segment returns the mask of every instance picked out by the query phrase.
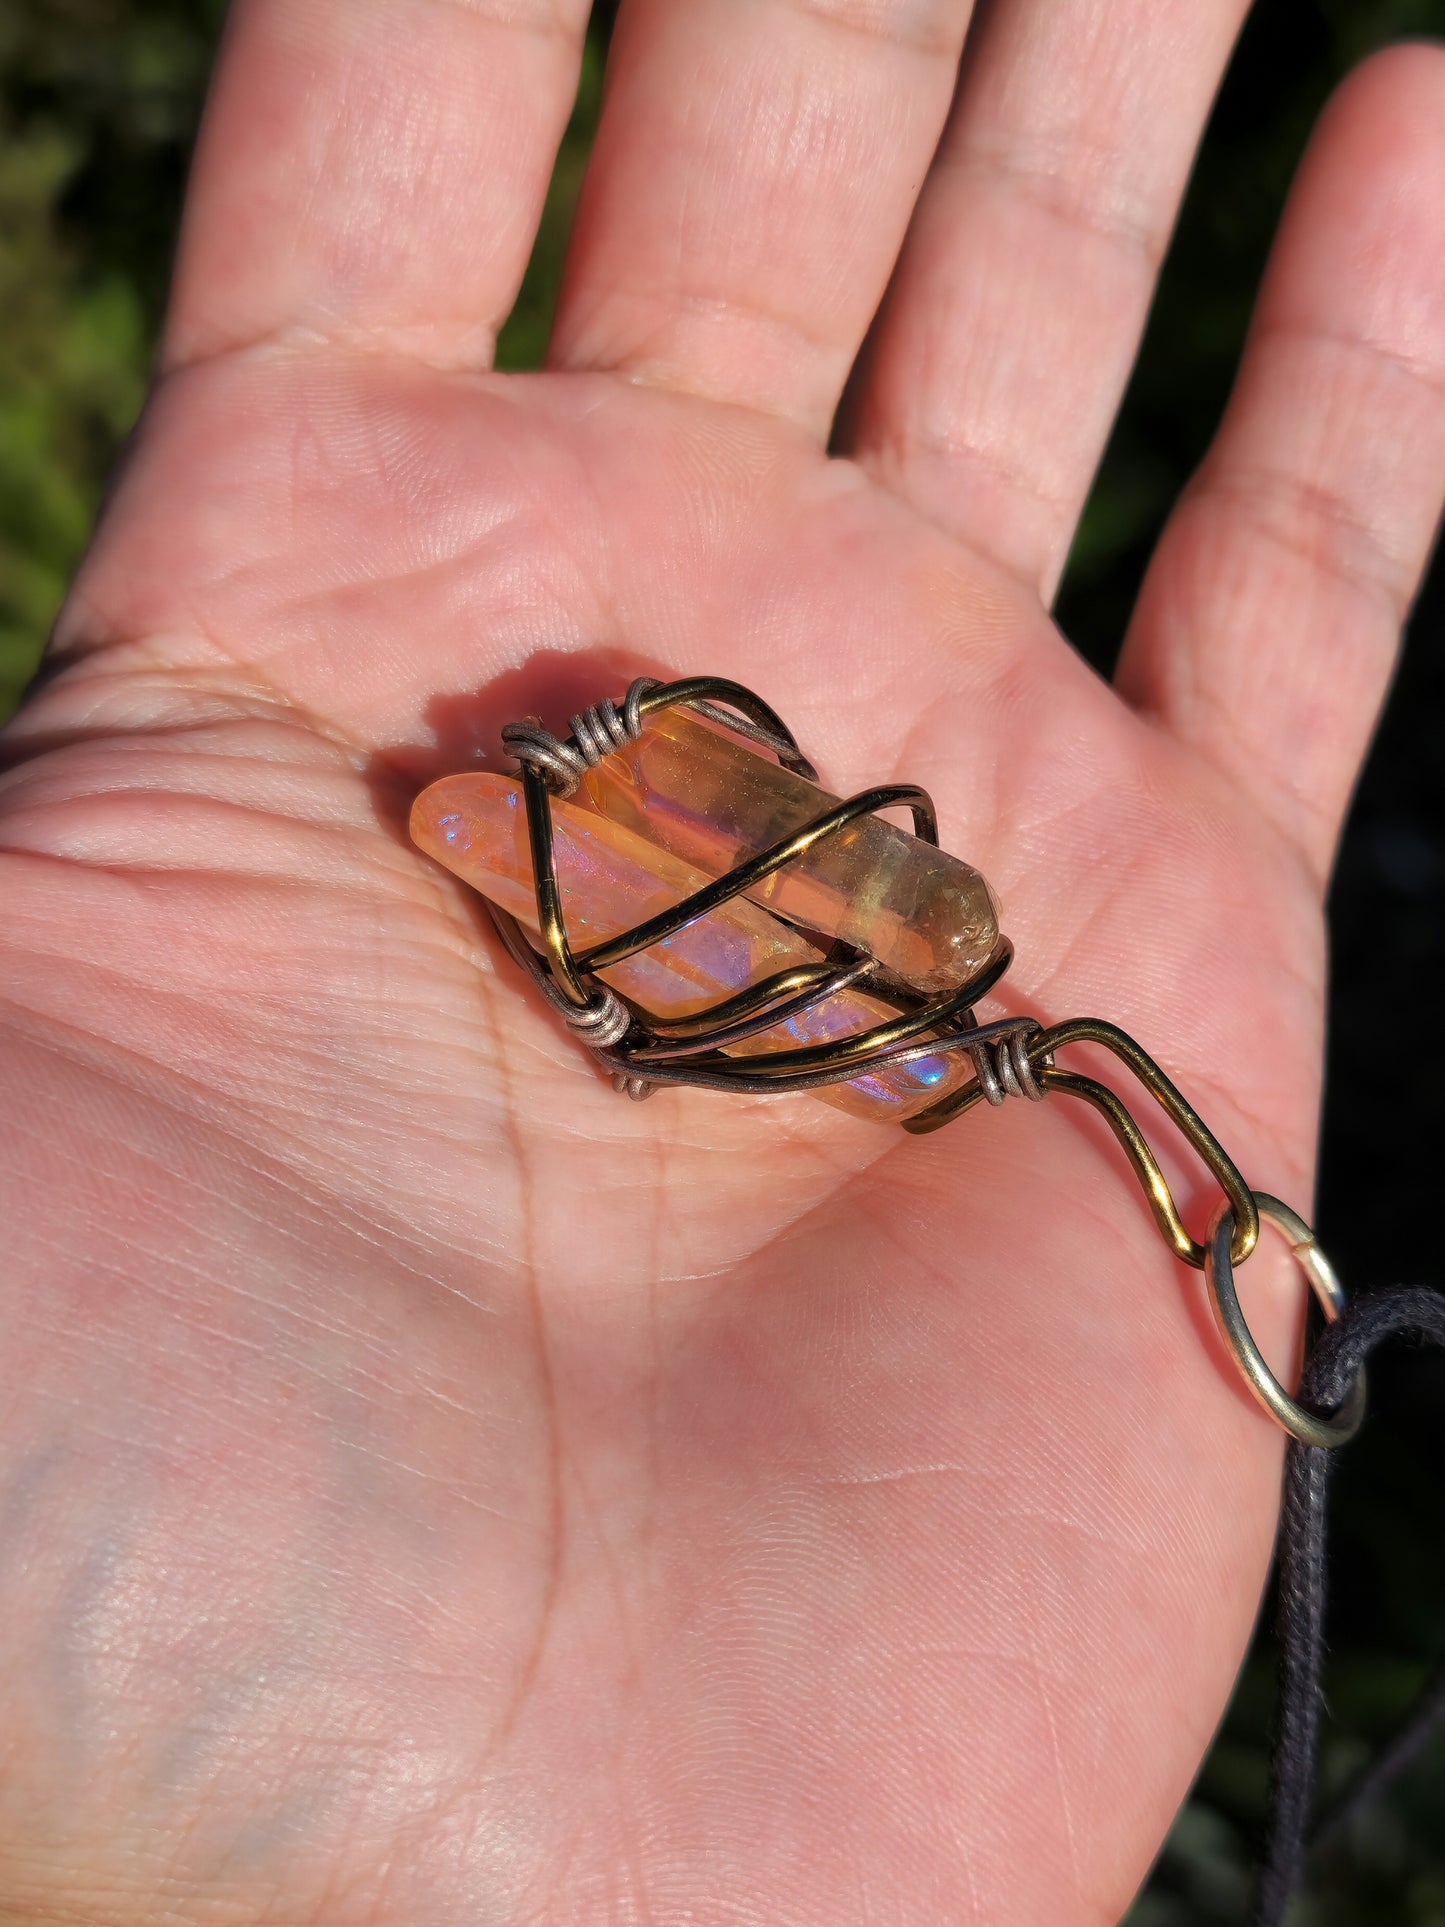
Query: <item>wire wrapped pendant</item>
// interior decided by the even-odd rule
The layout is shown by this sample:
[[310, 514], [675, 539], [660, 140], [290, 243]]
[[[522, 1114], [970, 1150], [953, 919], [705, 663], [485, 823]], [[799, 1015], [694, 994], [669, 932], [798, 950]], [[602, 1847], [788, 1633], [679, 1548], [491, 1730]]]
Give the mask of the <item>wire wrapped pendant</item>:
[[[928, 794], [912, 784], [882, 784], [842, 801], [823, 790], [789, 729], [762, 699], [731, 680], [701, 676], [672, 682], [636, 679], [620, 704], [603, 700], [575, 717], [565, 739], [530, 717], [501, 732], [520, 775], [474, 772], [443, 777], [417, 796], [410, 820], [414, 842], [480, 892], [508, 950], [624, 1094], [638, 1099], [669, 1083], [756, 1095], [807, 1091], [860, 1116], [896, 1120], [912, 1133], [932, 1131], [975, 1106], [1062, 1092], [1091, 1105], [1108, 1123], [1136, 1172], [1163, 1238], [1183, 1261], [1204, 1271], [1219, 1326], [1257, 1400], [1285, 1428], [1314, 1444], [1338, 1444], [1353, 1434], [1363, 1414], [1363, 1376], [1339, 1414], [1313, 1414], [1291, 1399], [1258, 1356], [1233, 1289], [1233, 1271], [1256, 1247], [1263, 1213], [1283, 1225], [1330, 1318], [1344, 1302], [1303, 1221], [1250, 1186], [1188, 1101], [1134, 1040], [1108, 1021], [1080, 1017], [1046, 1027], [1032, 1015], [981, 1023], [974, 1008], [1001, 980], [1013, 956], [988, 885], [974, 868], [939, 849], [936, 816]], [[1116, 1092], [1093, 1077], [1059, 1066], [1055, 1053], [1079, 1042], [1103, 1046], [1128, 1067], [1201, 1158], [1224, 1194], [1205, 1239], [1190, 1234], [1148, 1139]], [[911, 812], [912, 835], [878, 815], [901, 807]]]
[[[413, 839], [481, 891], [508, 946], [624, 1090], [637, 1097], [669, 1082], [760, 1093], [808, 1090], [859, 1115], [905, 1120], [922, 1118], [977, 1072], [998, 1081], [994, 1048], [1032, 1024], [980, 1037], [971, 1006], [1001, 977], [1011, 957], [988, 886], [976, 870], [939, 849], [932, 801], [914, 785], [883, 785], [843, 801], [824, 792], [787, 728], [751, 691], [711, 677], [664, 685], [640, 678], [620, 706], [606, 701], [572, 719], [572, 737], [559, 740], [534, 719], [506, 727], [502, 740], [521, 765], [521, 781], [484, 773], [443, 778], [416, 800]], [[1027, 1090], [1032, 1073], [1005, 1051], [1008, 1086]], [[913, 836], [876, 814], [900, 805], [912, 812]]]

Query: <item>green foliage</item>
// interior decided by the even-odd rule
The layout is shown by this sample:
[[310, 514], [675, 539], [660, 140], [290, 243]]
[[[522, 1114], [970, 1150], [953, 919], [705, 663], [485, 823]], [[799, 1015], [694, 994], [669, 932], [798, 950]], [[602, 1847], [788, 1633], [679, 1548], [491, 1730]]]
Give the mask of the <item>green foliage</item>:
[[[84, 543], [117, 452], [142, 403], [163, 300], [189, 149], [222, 10], [221, 0], [0, 0], [0, 667], [0, 716], [29, 676]], [[1111, 660], [1148, 553], [1169, 506], [1201, 454], [1229, 387], [1254, 290], [1291, 173], [1328, 88], [1362, 54], [1403, 33], [1445, 33], [1445, 0], [1260, 0], [1217, 108], [1130, 392], [1076, 541], [1059, 607], [1065, 629], [1098, 664]], [[1422, 1677], [1445, 1591], [1445, 1543], [1423, 1544], [1413, 1521], [1438, 1505], [1438, 1490], [1420, 1466], [1433, 1417], [1423, 1409], [1361, 1443], [1341, 1477], [1336, 1536], [1341, 1552], [1340, 1661], [1330, 1686], [1337, 1727], [1325, 1759], [1325, 1790], [1338, 1786], [1391, 1725]], [[1244, 1919], [1247, 1872], [1265, 1802], [1265, 1749], [1272, 1689], [1267, 1643], [1246, 1666], [1233, 1709], [1129, 1927], [1211, 1927]], [[1387, 1807], [1362, 1820], [1292, 1927], [1445, 1927], [1445, 1762], [1437, 1753]], [[544, 353], [567, 237], [600, 104], [608, 5], [593, 29], [576, 110], [562, 148], [527, 282], [498, 347], [502, 367], [535, 367]]]
[[519, 298], [497, 341], [497, 367], [507, 370], [527, 370], [542, 365], [561, 281], [567, 243], [600, 108], [605, 55], [600, 31], [593, 31], [586, 47], [576, 104], [558, 154], [539, 231]]
[[77, 144], [58, 129], [40, 129], [0, 151], [0, 307], [7, 319], [0, 341], [0, 635], [0, 708], [31, 664], [93, 517], [99, 475], [142, 400], [146, 333], [132, 287], [114, 275], [72, 289], [45, 271], [51, 209], [76, 165]]
[[107, 474], [143, 400], [173, 238], [180, 184], [220, 10], [204, 0], [0, 0], [0, 416], [0, 716], [30, 674], [93, 521]]

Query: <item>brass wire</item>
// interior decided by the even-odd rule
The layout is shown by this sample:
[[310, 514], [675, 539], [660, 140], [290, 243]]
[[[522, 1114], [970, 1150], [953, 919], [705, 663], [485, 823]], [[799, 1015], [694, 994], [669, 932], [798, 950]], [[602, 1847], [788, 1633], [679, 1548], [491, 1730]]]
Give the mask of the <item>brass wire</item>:
[[820, 997], [844, 986], [835, 980], [843, 973], [852, 981], [873, 971], [871, 958], [847, 965], [845, 973], [826, 960], [816, 965], [798, 965], [762, 980], [700, 1014], [669, 1019], [651, 1018], [651, 1026], [659, 1039], [680, 1041], [709, 1035], [715, 1025], [722, 1026], [746, 1017], [796, 993], [815, 991]]
[[913, 785], [889, 785], [872, 788], [844, 801], [768, 849], [734, 867], [722, 877], [631, 930], [593, 946], [576, 960], [579, 971], [600, 970], [668, 938], [690, 923], [746, 892], [862, 816], [890, 807], [907, 805], [913, 812], [916, 835], [937, 847], [936, 815], [927, 793]]

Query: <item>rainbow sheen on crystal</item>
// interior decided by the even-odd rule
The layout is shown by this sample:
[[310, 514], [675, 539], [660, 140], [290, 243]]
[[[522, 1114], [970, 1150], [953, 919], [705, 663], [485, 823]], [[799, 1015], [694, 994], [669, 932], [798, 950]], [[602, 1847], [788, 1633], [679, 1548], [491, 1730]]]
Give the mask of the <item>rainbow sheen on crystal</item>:
[[[749, 899], [810, 930], [841, 939], [875, 958], [903, 982], [929, 995], [958, 989], [987, 964], [999, 940], [997, 910], [984, 877], [962, 861], [876, 815], [858, 819], [750, 890]], [[687, 863], [711, 881], [774, 845], [833, 807], [839, 799], [732, 736], [676, 707], [651, 717], [638, 740], [609, 754], [584, 777], [579, 799]]]
[[[695, 1014], [783, 969], [817, 962], [823, 953], [804, 936], [740, 897], [692, 923], [659, 944], [598, 972], [601, 978], [654, 1016], [672, 1018]], [[579, 803], [552, 799], [556, 870], [570, 943], [577, 953], [644, 921], [703, 887], [709, 878], [657, 845]], [[524, 798], [519, 781], [482, 771], [443, 778], [416, 798], [410, 830], [416, 844], [536, 934], [538, 929]], [[973, 1069], [965, 1053], [932, 1053], [905, 1064], [884, 1066], [811, 1094], [855, 1115], [898, 1121], [926, 1108], [963, 1082]], [[891, 1007], [850, 988], [728, 1048], [728, 1055], [751, 1055], [828, 1041], [869, 1028], [897, 1015]]]

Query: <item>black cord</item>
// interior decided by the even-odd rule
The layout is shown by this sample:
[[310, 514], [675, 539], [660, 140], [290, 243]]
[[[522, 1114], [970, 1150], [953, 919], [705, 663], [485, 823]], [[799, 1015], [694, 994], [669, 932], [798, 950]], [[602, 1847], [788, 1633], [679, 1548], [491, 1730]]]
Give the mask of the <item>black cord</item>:
[[[1277, 1622], [1280, 1651], [1280, 1693], [1272, 1767], [1268, 1839], [1256, 1898], [1255, 1927], [1279, 1927], [1302, 1876], [1307, 1853], [1412, 1763], [1445, 1720], [1445, 1668], [1423, 1695], [1403, 1729], [1333, 1809], [1312, 1839], [1309, 1830], [1315, 1777], [1324, 1651], [1327, 1502], [1335, 1452], [1291, 1442], [1287, 1461], [1279, 1541]], [[1358, 1371], [1378, 1346], [1393, 1338], [1445, 1348], [1445, 1294], [1423, 1288], [1360, 1295], [1322, 1334], [1307, 1366], [1300, 1389], [1301, 1401], [1317, 1411], [1334, 1411], [1341, 1405]]]

